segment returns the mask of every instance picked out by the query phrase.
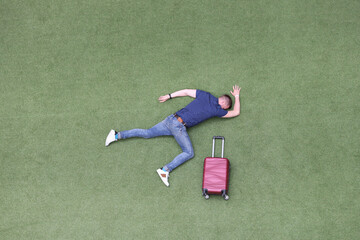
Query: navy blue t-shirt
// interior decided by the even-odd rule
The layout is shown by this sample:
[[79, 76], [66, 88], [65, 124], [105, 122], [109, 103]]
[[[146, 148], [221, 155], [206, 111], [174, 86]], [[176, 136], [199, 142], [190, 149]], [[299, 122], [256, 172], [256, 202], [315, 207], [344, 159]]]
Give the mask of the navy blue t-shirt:
[[210, 118], [215, 117], [222, 117], [226, 115], [228, 111], [222, 109], [218, 103], [218, 99], [209, 93], [201, 90], [196, 90], [196, 98], [189, 104], [184, 108], [175, 113], [182, 118], [186, 125], [186, 127], [191, 127], [196, 125]]

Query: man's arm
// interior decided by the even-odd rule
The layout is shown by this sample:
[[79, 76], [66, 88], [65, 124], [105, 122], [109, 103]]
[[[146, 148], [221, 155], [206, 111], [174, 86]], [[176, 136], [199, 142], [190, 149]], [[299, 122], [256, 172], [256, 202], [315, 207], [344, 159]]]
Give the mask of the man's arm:
[[230, 91], [230, 92], [235, 98], [235, 102], [234, 107], [232, 111], [228, 111], [228, 113], [222, 118], [230, 118], [235, 117], [239, 115], [240, 115], [240, 96], [239, 96], [241, 88], [239, 86], [235, 85], [234, 87], [233, 85], [233, 91]]
[[158, 101], [162, 103], [170, 99], [170, 97], [171, 95], [171, 98], [180, 97], [188, 96], [194, 98], [196, 98], [196, 89], [182, 89], [184, 90], [180, 90], [167, 95], [161, 96], [158, 98]]

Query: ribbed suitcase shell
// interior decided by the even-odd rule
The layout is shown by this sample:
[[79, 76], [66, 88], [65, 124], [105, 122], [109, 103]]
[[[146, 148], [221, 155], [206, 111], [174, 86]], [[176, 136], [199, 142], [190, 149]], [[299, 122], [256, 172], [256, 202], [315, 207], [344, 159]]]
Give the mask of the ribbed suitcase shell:
[[210, 194], [220, 194], [221, 196], [223, 190], [228, 191], [229, 165], [229, 160], [226, 158], [219, 158], [207, 157], [204, 161], [203, 181], [203, 185], [202, 187], [203, 189], [207, 189], [207, 193]]

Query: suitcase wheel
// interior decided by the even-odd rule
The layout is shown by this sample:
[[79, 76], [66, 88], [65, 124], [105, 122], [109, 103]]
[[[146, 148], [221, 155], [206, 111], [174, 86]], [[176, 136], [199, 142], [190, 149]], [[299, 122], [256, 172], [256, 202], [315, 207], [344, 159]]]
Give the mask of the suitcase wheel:
[[229, 197], [226, 193], [226, 190], [222, 190], [222, 195], [226, 201], [227, 199], [228, 201]]
[[209, 199], [210, 196], [208, 195], [207, 190], [208, 189], [203, 189], [202, 194], [206, 200]]

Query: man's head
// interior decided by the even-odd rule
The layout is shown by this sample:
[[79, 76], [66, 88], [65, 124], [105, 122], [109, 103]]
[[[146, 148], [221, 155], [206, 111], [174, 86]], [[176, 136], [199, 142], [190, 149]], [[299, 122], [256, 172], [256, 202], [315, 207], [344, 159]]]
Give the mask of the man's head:
[[218, 102], [222, 109], [228, 109], [232, 107], [232, 100], [230, 96], [228, 95], [224, 95], [220, 97], [219, 96]]

